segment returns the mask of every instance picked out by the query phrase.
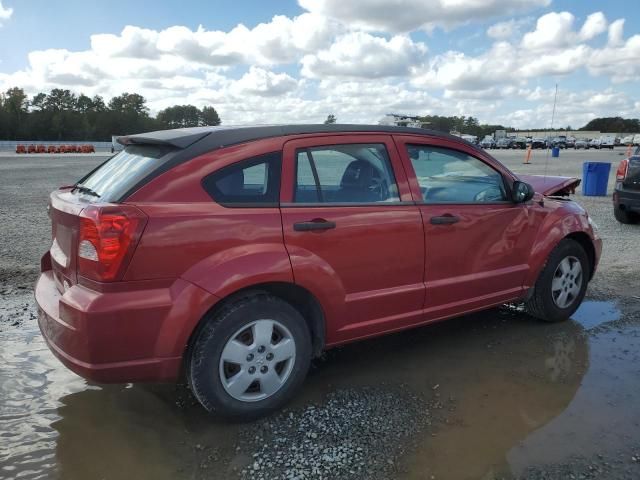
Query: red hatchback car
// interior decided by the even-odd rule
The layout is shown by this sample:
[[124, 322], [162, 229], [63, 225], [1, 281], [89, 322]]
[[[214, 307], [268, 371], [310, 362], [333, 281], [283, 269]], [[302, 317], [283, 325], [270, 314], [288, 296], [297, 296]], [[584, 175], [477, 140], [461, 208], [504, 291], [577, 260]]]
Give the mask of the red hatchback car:
[[53, 353], [70, 369], [97, 382], [167, 382], [186, 377], [197, 399], [212, 413], [245, 418], [260, 416], [284, 404], [302, 383], [312, 357], [333, 346], [421, 325], [510, 302], [524, 302], [532, 315], [548, 321], [567, 320], [579, 306], [599, 259], [602, 244], [584, 208], [565, 198], [580, 180], [560, 177], [518, 177], [484, 151], [456, 137], [422, 129], [355, 125], [297, 125], [230, 128], [214, 127], [163, 131], [120, 137], [125, 149], [72, 185], [51, 193], [52, 245], [41, 261], [42, 273], [35, 288], [40, 328]]

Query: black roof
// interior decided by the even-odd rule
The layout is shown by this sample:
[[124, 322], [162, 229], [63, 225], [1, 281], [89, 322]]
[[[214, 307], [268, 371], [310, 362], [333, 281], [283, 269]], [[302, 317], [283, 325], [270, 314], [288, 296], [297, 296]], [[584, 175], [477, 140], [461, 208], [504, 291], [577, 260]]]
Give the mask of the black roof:
[[433, 130], [418, 128], [381, 125], [332, 124], [295, 124], [291, 125], [233, 126], [198, 127], [157, 131], [118, 137], [117, 141], [123, 145], [140, 144], [157, 144], [168, 145], [182, 149], [198, 143], [198, 150], [212, 150], [232, 145], [273, 137], [315, 133], [376, 132], [437, 136], [445, 138], [454, 139], [459, 142], [468, 143], [460, 137]]

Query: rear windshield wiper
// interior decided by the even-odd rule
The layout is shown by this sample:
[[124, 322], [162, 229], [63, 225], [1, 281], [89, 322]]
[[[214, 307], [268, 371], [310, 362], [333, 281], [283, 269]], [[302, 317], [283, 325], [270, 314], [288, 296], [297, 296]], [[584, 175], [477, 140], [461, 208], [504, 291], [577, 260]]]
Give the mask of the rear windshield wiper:
[[96, 192], [90, 188], [86, 186], [79, 183], [78, 183], [73, 186], [73, 187], [71, 191], [76, 191], [76, 190], [82, 193], [87, 194], [91, 196], [100, 197], [100, 195]]

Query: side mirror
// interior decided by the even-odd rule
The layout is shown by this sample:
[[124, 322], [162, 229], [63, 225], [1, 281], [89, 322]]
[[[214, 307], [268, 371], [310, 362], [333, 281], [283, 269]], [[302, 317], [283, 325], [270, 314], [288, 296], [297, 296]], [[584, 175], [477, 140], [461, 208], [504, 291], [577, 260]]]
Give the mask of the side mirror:
[[523, 203], [528, 201], [532, 199], [535, 192], [533, 188], [530, 184], [520, 181], [514, 181], [512, 188], [512, 200], [516, 203]]

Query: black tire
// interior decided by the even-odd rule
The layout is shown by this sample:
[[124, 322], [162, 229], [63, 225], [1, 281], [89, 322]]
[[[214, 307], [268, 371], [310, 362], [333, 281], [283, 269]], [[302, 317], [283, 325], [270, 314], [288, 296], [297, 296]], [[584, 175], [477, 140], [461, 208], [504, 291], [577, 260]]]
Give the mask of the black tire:
[[[541, 320], [548, 322], [557, 322], [569, 319], [580, 305], [584, 297], [590, 276], [591, 266], [586, 253], [581, 245], [572, 239], [563, 239], [550, 254], [535, 284], [533, 294], [529, 300], [525, 302], [526, 309], [529, 314]], [[555, 303], [552, 293], [552, 282], [556, 271], [561, 261], [568, 257], [576, 257], [581, 264], [582, 272], [581, 286], [578, 294], [567, 308], [561, 308]]]
[[[302, 315], [290, 304], [265, 292], [254, 291], [233, 300], [209, 318], [206, 318], [192, 346], [187, 368], [190, 386], [195, 396], [208, 412], [233, 420], [252, 420], [266, 415], [282, 406], [291, 399], [302, 384], [309, 368], [312, 349], [310, 333]], [[291, 334], [295, 343], [295, 355], [292, 369], [284, 384], [276, 392], [264, 399], [255, 401], [244, 401], [236, 399], [225, 390], [219, 374], [220, 359], [223, 349], [231, 337], [244, 325], [248, 325], [259, 319], [273, 319], [285, 326]]]
[[621, 209], [618, 205], [614, 205], [614, 216], [619, 223], [626, 224], [633, 224], [638, 222], [639, 217], [635, 212], [631, 212]]

